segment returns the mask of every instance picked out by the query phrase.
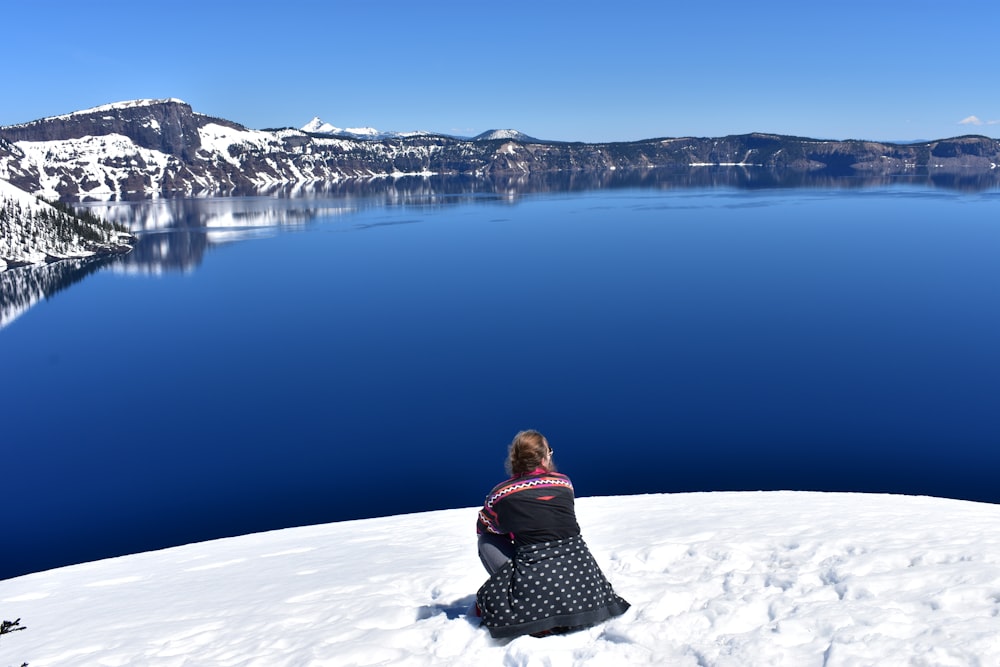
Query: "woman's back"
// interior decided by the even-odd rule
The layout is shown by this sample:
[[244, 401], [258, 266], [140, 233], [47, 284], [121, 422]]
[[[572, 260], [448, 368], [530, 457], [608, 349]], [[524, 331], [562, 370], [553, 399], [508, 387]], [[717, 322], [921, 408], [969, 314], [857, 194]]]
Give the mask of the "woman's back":
[[484, 511], [494, 513], [494, 524], [492, 532], [514, 535], [514, 543], [518, 546], [552, 541], [580, 535], [580, 530], [575, 514], [573, 485], [567, 476], [537, 468], [533, 473], [512, 478], [495, 487], [487, 499]]

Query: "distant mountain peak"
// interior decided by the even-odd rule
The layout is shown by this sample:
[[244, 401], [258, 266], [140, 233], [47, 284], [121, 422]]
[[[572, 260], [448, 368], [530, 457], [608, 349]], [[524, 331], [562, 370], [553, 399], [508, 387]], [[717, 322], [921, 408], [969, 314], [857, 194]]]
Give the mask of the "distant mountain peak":
[[511, 140], [529, 142], [537, 140], [517, 130], [511, 129], [493, 129], [482, 133], [472, 138], [473, 141]]
[[382, 132], [374, 128], [369, 127], [349, 128], [339, 128], [329, 123], [323, 121], [320, 117], [316, 116], [300, 129], [304, 132], [308, 133], [341, 136], [347, 136], [353, 138], [381, 138], [389, 136], [397, 136], [397, 133], [389, 132]]
[[305, 125], [300, 128], [302, 132], [324, 134], [332, 134], [341, 132], [341, 130], [330, 124], [323, 121], [320, 117], [316, 116]]

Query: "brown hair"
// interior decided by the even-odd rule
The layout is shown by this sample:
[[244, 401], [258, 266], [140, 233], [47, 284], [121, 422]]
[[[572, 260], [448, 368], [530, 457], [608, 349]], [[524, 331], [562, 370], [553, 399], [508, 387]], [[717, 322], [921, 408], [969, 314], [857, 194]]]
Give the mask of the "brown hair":
[[518, 475], [530, 472], [540, 466], [550, 450], [548, 443], [542, 434], [535, 430], [524, 430], [517, 434], [510, 445], [506, 467], [508, 472], [513, 475]]

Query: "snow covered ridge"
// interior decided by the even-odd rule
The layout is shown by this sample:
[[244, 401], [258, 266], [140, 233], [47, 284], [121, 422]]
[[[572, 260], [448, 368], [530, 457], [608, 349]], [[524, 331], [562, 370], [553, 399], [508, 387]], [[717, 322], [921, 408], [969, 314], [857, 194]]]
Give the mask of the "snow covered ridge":
[[280, 665], [561, 666], [626, 665], [839, 667], [865, 665], [1000, 665], [1000, 506], [935, 498], [810, 492], [712, 493], [579, 498], [577, 507], [584, 538], [618, 593], [633, 605], [625, 615], [584, 631], [538, 639], [493, 640], [470, 611], [476, 590], [487, 579], [475, 553], [473, 508], [319, 525], [207, 542], [59, 569], [0, 582], [0, 605], [7, 620], [18, 618], [27, 630], [0, 637], [0, 664], [63, 665], [233, 665], [255, 667]]
[[144, 99], [125, 101], [108, 104], [56, 116], [49, 117], [12, 126], [10, 127], [23, 127], [30, 124], [54, 120], [66, 120], [76, 116], [83, 116], [127, 109], [133, 109], [163, 104], [173, 104], [186, 105], [185, 101], [175, 98], [165, 98], [163, 99]]
[[89, 257], [96, 255], [128, 252], [135, 240], [125, 229], [102, 221], [73, 214], [67, 210], [58, 209], [15, 187], [4, 180], [0, 180], [0, 272], [15, 266], [50, 262], [61, 259]]
[[188, 104], [175, 99], [122, 102], [0, 129], [0, 176], [26, 191], [53, 199], [111, 200], [130, 196], [249, 194], [275, 186], [338, 182], [347, 179], [392, 178], [407, 175], [458, 175], [480, 177], [519, 177], [527, 174], [688, 167], [692, 165], [755, 165], [774, 170], [880, 174], [912, 174], [915, 169], [962, 175], [986, 174], [989, 179], [1000, 180], [1000, 140], [972, 135], [926, 143], [901, 145], [859, 141], [823, 141], [758, 133], [717, 138], [654, 139], [636, 142], [591, 144], [540, 141], [513, 130], [494, 130], [471, 139], [424, 133], [387, 133], [368, 128], [340, 129], [314, 118], [304, 129], [252, 130], [235, 122], [195, 113]]
[[[390, 131], [381, 131], [371, 127], [340, 128], [322, 120], [318, 115], [300, 128], [302, 132], [321, 135], [338, 136], [360, 139], [378, 139], [425, 136], [435, 136], [434, 133], [419, 131], [404, 132]], [[509, 140], [540, 143], [539, 140], [514, 129], [494, 129], [482, 133], [471, 138], [473, 142], [484, 141]], [[461, 137], [452, 137], [458, 139], [465, 139]]]

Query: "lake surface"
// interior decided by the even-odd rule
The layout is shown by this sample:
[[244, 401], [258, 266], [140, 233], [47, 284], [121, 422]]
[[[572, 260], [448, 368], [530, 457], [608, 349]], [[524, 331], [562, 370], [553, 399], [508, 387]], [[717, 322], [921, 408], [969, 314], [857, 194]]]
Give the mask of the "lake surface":
[[[288, 526], [477, 504], [502, 475], [507, 443], [518, 429], [544, 431], [580, 496], [658, 492], [775, 489], [836, 490], [925, 494], [998, 503], [1000, 451], [1000, 189], [970, 191], [904, 183], [860, 186], [832, 181], [807, 187], [696, 187], [672, 181], [649, 187], [567, 188], [531, 193], [418, 182], [371, 191], [296, 196], [93, 204], [94, 212], [131, 223], [142, 242], [125, 261], [61, 267], [59, 274], [6, 275], [7, 318], [0, 334], [4, 512], [0, 578], [123, 553]], [[34, 283], [40, 296], [11, 304]]]

